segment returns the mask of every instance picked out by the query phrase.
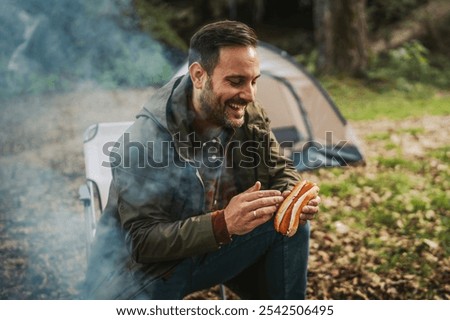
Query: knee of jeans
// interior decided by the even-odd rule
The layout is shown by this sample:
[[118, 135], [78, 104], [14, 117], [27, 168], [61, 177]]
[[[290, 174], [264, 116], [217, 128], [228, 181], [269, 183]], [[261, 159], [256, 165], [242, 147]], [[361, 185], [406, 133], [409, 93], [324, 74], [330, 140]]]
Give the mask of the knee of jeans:
[[295, 235], [290, 238], [291, 240], [295, 242], [298, 241], [303, 244], [309, 244], [310, 234], [310, 225], [309, 220], [306, 224], [302, 225], [299, 226], [297, 230]]
[[308, 220], [304, 225], [300, 226], [299, 227], [297, 232], [298, 232], [303, 236], [308, 238], [309, 240], [310, 234], [310, 223]]

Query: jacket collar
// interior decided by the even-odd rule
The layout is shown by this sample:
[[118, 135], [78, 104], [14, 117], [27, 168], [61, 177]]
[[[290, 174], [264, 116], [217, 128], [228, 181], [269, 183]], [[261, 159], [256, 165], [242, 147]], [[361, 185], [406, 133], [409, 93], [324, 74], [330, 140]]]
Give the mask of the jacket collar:
[[192, 93], [192, 82], [188, 73], [181, 80], [178, 86], [174, 88], [173, 92], [167, 105], [167, 112], [166, 116], [167, 122], [167, 127], [173, 139], [174, 146], [181, 158], [187, 161], [193, 161], [194, 157], [193, 143], [194, 137], [194, 131], [192, 127], [192, 121], [194, 117], [194, 112], [189, 107], [189, 99], [191, 99]]

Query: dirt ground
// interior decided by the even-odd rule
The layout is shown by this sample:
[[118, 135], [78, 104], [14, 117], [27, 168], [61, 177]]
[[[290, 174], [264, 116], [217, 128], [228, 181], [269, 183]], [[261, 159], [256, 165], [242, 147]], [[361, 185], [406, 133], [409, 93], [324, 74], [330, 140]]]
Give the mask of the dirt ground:
[[[83, 208], [78, 199], [78, 188], [84, 182], [83, 141], [83, 132], [91, 123], [132, 120], [137, 112], [154, 90], [103, 91], [81, 88], [75, 92], [64, 94], [19, 98], [2, 103], [0, 107], [0, 178], [2, 182], [0, 186], [0, 299], [76, 299], [84, 276], [86, 260], [85, 250]], [[358, 122], [353, 125], [359, 137], [365, 137], [368, 126], [374, 132], [384, 132], [399, 126], [424, 127], [425, 131], [424, 144], [442, 144], [448, 142], [449, 126], [449, 117], [426, 117], [418, 119], [399, 121]], [[376, 149], [376, 143], [372, 143], [371, 148], [366, 150], [369, 156], [384, 151]], [[216, 298], [215, 291], [201, 293], [197, 298]], [[412, 152], [419, 153], [424, 152], [423, 145], [419, 144]], [[316, 274], [313, 281], [320, 281], [320, 277]], [[315, 299], [313, 291], [309, 298]], [[312, 255], [316, 254], [313, 247]]]

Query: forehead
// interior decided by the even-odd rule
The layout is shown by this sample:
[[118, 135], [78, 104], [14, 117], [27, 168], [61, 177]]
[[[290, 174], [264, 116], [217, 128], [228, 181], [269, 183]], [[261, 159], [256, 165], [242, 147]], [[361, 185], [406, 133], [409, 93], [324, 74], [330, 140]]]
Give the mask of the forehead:
[[255, 47], [247, 46], [238, 46], [236, 47], [225, 47], [220, 49], [219, 61], [215, 68], [213, 72], [213, 76], [220, 76], [220, 77], [232, 75], [236, 75], [254, 78], [260, 74], [259, 58]]

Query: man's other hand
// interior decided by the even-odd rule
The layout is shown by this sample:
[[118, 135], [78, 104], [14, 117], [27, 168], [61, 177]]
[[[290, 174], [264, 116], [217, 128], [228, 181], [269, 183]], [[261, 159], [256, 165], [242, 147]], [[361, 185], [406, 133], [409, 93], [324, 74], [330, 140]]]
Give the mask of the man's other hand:
[[[321, 200], [320, 196], [316, 196], [316, 197], [312, 199], [308, 202], [306, 206], [304, 206], [300, 215], [300, 225], [304, 225], [307, 221], [307, 220], [311, 220], [315, 218], [316, 215], [319, 211], [319, 206], [321, 202]], [[282, 196], [285, 198], [289, 195], [291, 191], [283, 191]]]

